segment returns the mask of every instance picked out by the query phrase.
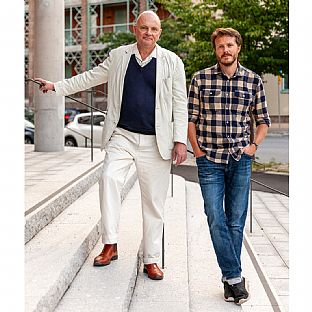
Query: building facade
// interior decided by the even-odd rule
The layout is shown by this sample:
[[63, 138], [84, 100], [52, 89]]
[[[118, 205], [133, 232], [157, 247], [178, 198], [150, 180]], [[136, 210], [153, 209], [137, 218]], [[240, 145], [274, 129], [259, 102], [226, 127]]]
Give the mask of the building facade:
[[[105, 56], [103, 51], [105, 43], [102, 38], [103, 34], [110, 32], [133, 32], [133, 28], [134, 22], [140, 13], [145, 10], [154, 10], [162, 20], [170, 14], [164, 10], [162, 6], [155, 1], [151, 0], [65, 0], [65, 27], [64, 31], [65, 39], [65, 79], [92, 68], [102, 62]], [[25, 0], [25, 76], [34, 77], [34, 54], [33, 45], [34, 23], [36, 23], [36, 17], [34, 11], [34, 0]], [[106, 109], [106, 98], [107, 86], [104, 84], [94, 88], [93, 105], [102, 109]], [[27, 106], [33, 107], [33, 91], [34, 85], [30, 83], [25, 86], [25, 100]], [[83, 108], [78, 104], [70, 100], [66, 99], [66, 107], [70, 107]], [[73, 95], [83, 101], [89, 101], [87, 93]]]
[[[162, 20], [170, 15], [157, 1], [147, 0], [64, 0], [65, 6], [65, 27], [64, 31], [65, 39], [65, 78], [78, 74], [95, 66], [102, 62], [105, 56], [103, 50], [105, 43], [101, 38], [106, 32], [122, 32], [127, 31], [132, 32], [134, 21], [141, 12], [148, 9], [156, 12]], [[276, 76], [270, 75], [264, 75], [263, 79], [265, 86], [268, 102], [269, 111], [273, 122], [288, 123], [289, 115], [289, 86], [288, 77], [281, 79]], [[25, 74], [30, 77], [34, 77], [34, 55], [33, 51], [34, 23], [36, 23], [36, 18], [34, 12], [34, 0], [25, 0]], [[104, 84], [94, 88], [93, 105], [102, 109], [106, 109], [106, 98], [107, 86]], [[33, 96], [34, 84], [30, 83], [25, 86], [25, 102], [26, 106], [33, 107]], [[90, 102], [90, 94], [84, 93], [73, 95], [85, 102]], [[70, 100], [66, 99], [66, 107], [84, 108], [82, 106]]]

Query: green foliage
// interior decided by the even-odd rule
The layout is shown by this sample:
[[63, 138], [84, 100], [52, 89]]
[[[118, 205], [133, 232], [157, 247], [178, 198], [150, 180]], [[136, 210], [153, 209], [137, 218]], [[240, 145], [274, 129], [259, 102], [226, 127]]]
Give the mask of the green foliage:
[[188, 80], [195, 71], [212, 65], [216, 63], [214, 52], [210, 41], [210, 37], [214, 30], [219, 27], [231, 27], [239, 31], [243, 38], [243, 45], [240, 54], [240, 61], [243, 65], [259, 74], [271, 73], [276, 75], [280, 74], [281, 68], [284, 75], [288, 73], [289, 44], [288, 7], [288, 0], [203, 0], [195, 4], [190, 0], [162, 0], [160, 1], [164, 5], [167, 10], [173, 13], [174, 19], [168, 19], [162, 23], [163, 32], [159, 44], [175, 52], [183, 59]]
[[105, 44], [105, 47], [102, 52], [104, 53], [104, 54], [106, 58], [108, 54], [111, 50], [120, 46], [129, 44], [135, 42], [135, 37], [133, 33], [129, 32], [118, 32], [114, 33], [105, 33], [100, 39], [101, 42]]

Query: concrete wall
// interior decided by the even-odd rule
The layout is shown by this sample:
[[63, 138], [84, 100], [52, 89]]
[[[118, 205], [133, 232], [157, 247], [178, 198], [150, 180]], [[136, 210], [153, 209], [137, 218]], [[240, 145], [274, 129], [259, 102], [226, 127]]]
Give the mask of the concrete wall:
[[[267, 98], [268, 106], [269, 113], [272, 118], [272, 122], [277, 122], [278, 114], [279, 114], [278, 95], [278, 77], [271, 74], [266, 74], [263, 78], [265, 90]], [[281, 91], [280, 94], [280, 108], [281, 122], [288, 122], [289, 112], [289, 93], [284, 91], [285, 92]], [[281, 90], [281, 85], [280, 88]]]

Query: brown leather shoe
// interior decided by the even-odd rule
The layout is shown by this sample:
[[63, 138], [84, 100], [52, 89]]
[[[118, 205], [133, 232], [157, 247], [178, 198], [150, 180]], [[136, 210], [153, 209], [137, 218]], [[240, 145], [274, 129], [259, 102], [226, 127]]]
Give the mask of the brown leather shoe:
[[143, 272], [146, 273], [147, 273], [148, 277], [153, 280], [162, 280], [164, 275], [162, 271], [161, 271], [156, 263], [151, 263], [153, 264], [145, 264], [144, 267]]
[[105, 244], [103, 249], [101, 253], [94, 259], [94, 266], [104, 266], [109, 265], [111, 261], [116, 260], [118, 259], [117, 244]]

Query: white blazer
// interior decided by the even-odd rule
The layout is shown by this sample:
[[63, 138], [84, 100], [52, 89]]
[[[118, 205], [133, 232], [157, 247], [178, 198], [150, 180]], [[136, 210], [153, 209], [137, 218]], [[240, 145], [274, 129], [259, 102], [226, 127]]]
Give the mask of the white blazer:
[[[187, 128], [188, 120], [186, 86], [184, 67], [183, 63], [177, 55], [170, 51], [156, 45], [156, 88], [155, 111], [155, 126], [157, 146], [163, 159], [170, 159], [173, 146], [173, 142], [179, 142], [187, 144]], [[130, 58], [133, 53], [135, 43], [130, 45], [120, 47], [111, 51], [107, 59], [96, 67], [90, 70], [65, 80], [54, 83], [56, 94], [64, 96], [71, 94], [108, 82], [107, 115], [105, 119], [102, 135], [101, 151], [105, 148], [113, 133], [119, 120], [123, 91], [124, 79]]]

